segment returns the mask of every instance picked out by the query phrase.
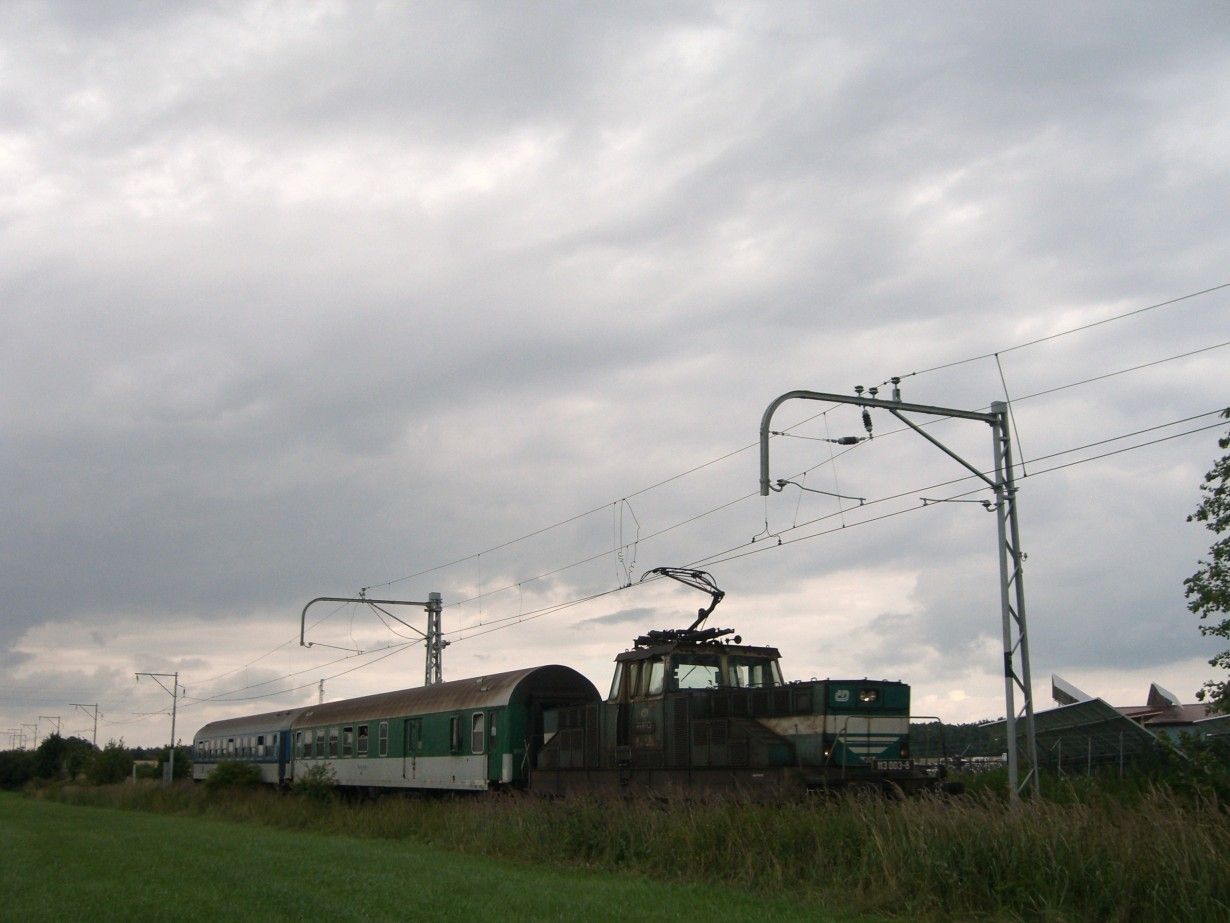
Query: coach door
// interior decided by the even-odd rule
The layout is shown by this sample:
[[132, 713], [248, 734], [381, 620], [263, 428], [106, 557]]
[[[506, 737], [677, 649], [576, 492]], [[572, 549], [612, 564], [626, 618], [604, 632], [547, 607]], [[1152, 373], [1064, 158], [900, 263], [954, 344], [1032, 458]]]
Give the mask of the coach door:
[[403, 738], [404, 745], [403, 760], [403, 778], [413, 780], [417, 778], [417, 755], [422, 749], [422, 724], [420, 718], [405, 719]]

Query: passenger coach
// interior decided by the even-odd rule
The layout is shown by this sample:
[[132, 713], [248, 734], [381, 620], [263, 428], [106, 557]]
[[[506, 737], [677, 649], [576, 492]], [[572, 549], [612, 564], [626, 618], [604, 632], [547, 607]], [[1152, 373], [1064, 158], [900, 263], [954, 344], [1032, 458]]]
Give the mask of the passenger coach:
[[193, 780], [203, 781], [220, 762], [243, 762], [258, 765], [262, 781], [272, 784], [283, 784], [291, 777], [291, 727], [294, 720], [304, 709], [294, 708], [259, 715], [213, 722], [204, 726], [194, 737], [193, 750]]
[[209, 724], [197, 734], [194, 779], [204, 779], [221, 759], [259, 764], [264, 782], [288, 783], [315, 765], [329, 768], [339, 786], [476, 791], [510, 785], [524, 786], [536, 756], [536, 743], [544, 740], [544, 712], [598, 702], [600, 693], [586, 677], [567, 666], [548, 665]]

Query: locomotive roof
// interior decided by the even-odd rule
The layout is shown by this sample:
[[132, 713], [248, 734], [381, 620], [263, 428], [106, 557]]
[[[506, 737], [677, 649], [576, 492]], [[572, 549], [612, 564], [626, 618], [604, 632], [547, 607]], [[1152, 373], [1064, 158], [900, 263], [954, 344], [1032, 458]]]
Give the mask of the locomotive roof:
[[208, 723], [197, 732], [194, 738], [258, 733], [289, 730], [295, 717], [304, 710], [301, 706], [257, 715], [226, 719]]
[[600, 700], [600, 696], [592, 682], [572, 668], [559, 665], [546, 665], [484, 676], [377, 694], [305, 707], [294, 721], [295, 728], [404, 715], [425, 714], [474, 708], [499, 707], [534, 697], [580, 703]]
[[616, 656], [616, 662], [625, 662], [649, 659], [671, 653], [719, 654], [723, 653], [773, 659], [780, 659], [780, 651], [773, 647], [718, 643], [704, 643], [669, 642], [631, 649]]

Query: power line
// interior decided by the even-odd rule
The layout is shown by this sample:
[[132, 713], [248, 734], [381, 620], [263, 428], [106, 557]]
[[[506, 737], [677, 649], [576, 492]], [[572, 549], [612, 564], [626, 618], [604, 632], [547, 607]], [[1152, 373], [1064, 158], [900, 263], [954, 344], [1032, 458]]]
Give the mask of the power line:
[[327, 667], [363, 656], [367, 656], [394, 648], [399, 648], [421, 643], [421, 639], [416, 639], [399, 644], [395, 643], [375, 650], [361, 652], [356, 654], [350, 654], [303, 669], [280, 675], [271, 679], [253, 683], [205, 697], [184, 697], [196, 704], [225, 701], [240, 701], [226, 698], [237, 693], [259, 688], [273, 684], [293, 677], [311, 673], [316, 673]]
[[[1123, 313], [1044, 336], [989, 352], [945, 363], [928, 368], [907, 373], [896, 377], [900, 379], [921, 375], [993, 357], [997, 355], [1022, 349], [1106, 324], [1152, 311], [1230, 287], [1230, 281], [1154, 304], [1134, 309]], [[892, 377], [882, 382], [881, 386], [890, 384]]]
[[[777, 543], [761, 543], [761, 548], [753, 548], [738, 554], [732, 553], [749, 547], [752, 543], [745, 543], [692, 562], [687, 566], [711, 565], [735, 560], [775, 548], [793, 544], [916, 511], [935, 507], [936, 502], [905, 508], [814, 533], [783, 539], [779, 535]], [[1101, 454], [1032, 472], [1029, 478], [1095, 461], [1220, 427], [1218, 422]], [[1212, 412], [1096, 442], [1027, 460], [1028, 464], [1096, 446], [1213, 414], [1221, 414], [1221, 409]], [[974, 475], [966, 475], [957, 478], [867, 502], [868, 506], [971, 480]], [[830, 514], [782, 531], [782, 534], [832, 518], [837, 514]], [[983, 486], [942, 499], [949, 500], [962, 498], [988, 489]], [[1019, 461], [1014, 467], [1021, 466]]]
[[[739, 455], [759, 446], [752, 442], [630, 493], [626, 497], [597, 506], [476, 552], [392, 580], [370, 585], [365, 589], [382, 588], [471, 561], [578, 521]], [[911, 372], [901, 377], [912, 377], [1022, 349], [1092, 328], [1169, 306], [1230, 287], [1228, 282], [1161, 302], [978, 355]], [[1014, 403], [1188, 357], [1230, 345], [1230, 340], [1187, 352], [1059, 386], [1016, 398]], [[451, 603], [449, 609], [483, 598], [510, 590], [621, 551], [625, 546], [620, 545], [588, 557], [493, 590], [484, 590], [475, 596]], [[755, 496], [754, 492], [659, 530], [637, 541], [646, 541], [687, 525]], [[207, 684], [247, 668], [292, 643], [292, 638], [242, 666], [203, 681]], [[794, 434], [790, 431], [824, 415], [831, 407], [822, 410], [774, 434], [799, 438], [818, 438]], [[856, 446], [831, 455], [830, 459], [796, 474], [801, 477], [825, 464], [830, 464]], [[340, 606], [311, 625], [319, 625], [340, 610]], [[902, 428], [884, 433], [882, 437], [906, 431]], [[920, 425], [930, 425], [945, 421], [929, 421]]]
[[[593, 562], [620, 551], [619, 545], [526, 578], [492, 589], [483, 590], [481, 594], [451, 602], [447, 608], [457, 608], [480, 598], [493, 596]], [[1017, 403], [1063, 390], [1121, 375], [1228, 346], [1230, 341], [1219, 343], [1122, 369], [1015, 398]], [[746, 494], [639, 538], [638, 543], [647, 542], [757, 496], [757, 490]], [[831, 465], [843, 455], [859, 447], [861, 443], [834, 453], [830, 451], [830, 457], [791, 476], [796, 477], [804, 476], [826, 465]], [[775, 430], [776, 435], [830, 442], [827, 438], [806, 436]], [[881, 434], [881, 439], [908, 431], [909, 427], [900, 427]], [[923, 426], [937, 425], [948, 420], [933, 420], [919, 424]], [[827, 412], [823, 411], [795, 425], [799, 426]], [[1024, 460], [1018, 464], [1027, 465], [1032, 460]], [[801, 525], [805, 525], [818, 520], [810, 520]]]
[[[1181, 353], [1015, 398], [1012, 403], [1018, 403], [1047, 394], [1137, 371], [1150, 367], [1230, 346], [1230, 340]], [[622, 499], [592, 509], [479, 552], [377, 586], [381, 587], [456, 565], [544, 533], [607, 509], [613, 505], [621, 503]], [[1156, 309], [1230, 286], [1230, 282], [1214, 287], [1078, 327], [1002, 349], [997, 353], [1010, 352], [1106, 323]], [[555, 569], [449, 604], [450, 609], [483, 596], [488, 596], [514, 589], [524, 583], [538, 580], [617, 552], [620, 548], [611, 548]], [[629, 494], [627, 500], [758, 447], [758, 442], [748, 444]], [[831, 406], [780, 431], [775, 431], [773, 435], [816, 440], [821, 439], [789, 432], [824, 415]], [[729, 503], [639, 539], [644, 542], [673, 529], [680, 527], [747, 498], [742, 497]], [[993, 352], [911, 373], [917, 375], [980, 359], [993, 358], [998, 354]], [[807, 469], [798, 475], [805, 474], [833, 461], [857, 445], [834, 454], [832, 459]], [[903, 427], [881, 434], [881, 438], [908, 430]], [[936, 420], [921, 425], [932, 425], [946, 421]]]
[[[412, 641], [390, 646], [381, 650], [383, 655], [372, 660], [321, 678], [325, 680], [331, 680], [371, 666], [422, 641]], [[244, 702], [277, 697], [317, 686], [318, 680], [313, 681], [287, 689], [279, 690], [254, 696], [216, 700], [219, 704]]]
[[[724, 563], [767, 551], [933, 507], [936, 502], [896, 510], [816, 532], [787, 538], [781, 535], [838, 516], [835, 512], [783, 530], [777, 534], [778, 542], [747, 542], [694, 560], [687, 565], [691, 567]], [[460, 629], [452, 633], [455, 642], [510, 628], [527, 621], [628, 589], [622, 586], [591, 594], [522, 614], [488, 621], [481, 626], [485, 630], [469, 633], [471, 628]], [[1039, 462], [1214, 415], [1220, 415], [1223, 411], [1219, 409], [1151, 426], [1018, 462], [1014, 467]], [[1221, 421], [1059, 465], [1034, 471], [1027, 477], [1031, 478], [1220, 427]], [[966, 475], [868, 501], [864, 506], [870, 506], [971, 480], [975, 475]], [[942, 499], [955, 500], [985, 491], [986, 487], [978, 487]]]

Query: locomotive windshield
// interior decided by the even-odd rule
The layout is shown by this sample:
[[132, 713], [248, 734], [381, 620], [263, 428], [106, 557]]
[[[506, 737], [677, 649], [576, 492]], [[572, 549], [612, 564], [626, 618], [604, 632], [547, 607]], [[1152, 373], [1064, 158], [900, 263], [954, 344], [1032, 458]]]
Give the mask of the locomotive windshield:
[[699, 654], [678, 654], [672, 657], [674, 682], [672, 687], [680, 690], [716, 688], [719, 684], [720, 671], [720, 659], [717, 655]]
[[608, 701], [616, 701], [659, 696], [665, 691], [686, 691], [725, 688], [755, 688], [785, 685], [776, 658], [724, 650], [691, 651], [678, 649], [670, 653], [663, 653], [642, 659], [617, 662]]
[[779, 686], [784, 684], [777, 660], [768, 660], [761, 658], [751, 658], [732, 655], [728, 659], [727, 684], [734, 687], [750, 687]]

